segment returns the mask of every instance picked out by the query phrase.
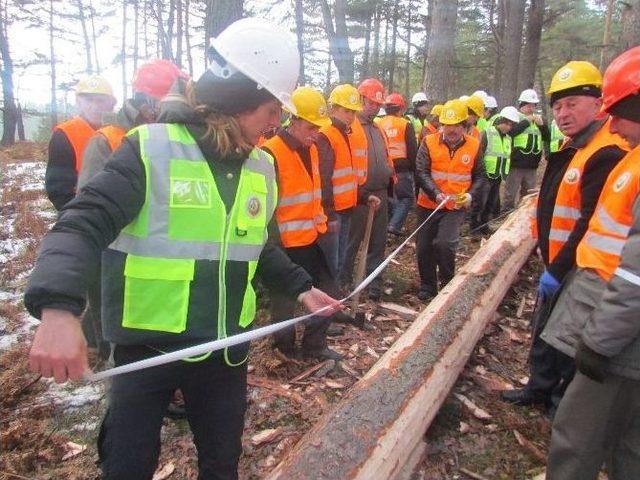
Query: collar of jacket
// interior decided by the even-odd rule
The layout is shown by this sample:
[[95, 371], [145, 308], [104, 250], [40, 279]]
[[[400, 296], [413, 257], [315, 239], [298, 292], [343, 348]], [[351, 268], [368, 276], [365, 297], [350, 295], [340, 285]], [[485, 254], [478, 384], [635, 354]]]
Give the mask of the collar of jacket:
[[452, 151], [454, 151], [461, 147], [466, 141], [465, 137], [463, 136], [459, 142], [453, 145], [451, 145], [444, 139], [444, 135], [441, 133], [439, 136], [439, 142], [440, 144], [444, 144]]
[[308, 150], [301, 142], [291, 135], [287, 127], [279, 131], [277, 135], [281, 137], [283, 141], [290, 149], [295, 151], [302, 154], [305, 150]]
[[570, 141], [567, 146], [567, 148], [572, 148], [577, 149], [584, 148], [589, 142], [592, 138], [603, 126], [607, 119], [606, 119], [592, 121], [592, 122], [574, 136]]
[[350, 133], [351, 127], [340, 120], [335, 117], [330, 117], [333, 125], [334, 126], [343, 133], [347, 134]]
[[375, 118], [376, 117], [370, 118], [365, 116], [360, 112], [356, 114], [358, 115], [357, 116], [363, 126], [365, 125], [369, 125], [373, 124], [373, 118]]

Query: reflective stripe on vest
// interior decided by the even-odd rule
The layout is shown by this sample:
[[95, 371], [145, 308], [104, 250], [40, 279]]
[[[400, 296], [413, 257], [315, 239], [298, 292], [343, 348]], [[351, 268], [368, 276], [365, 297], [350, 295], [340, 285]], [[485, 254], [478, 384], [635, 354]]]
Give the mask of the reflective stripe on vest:
[[576, 254], [576, 262], [579, 267], [595, 270], [604, 280], [609, 281], [615, 273], [620, 263], [622, 249], [627, 240], [633, 220], [633, 206], [637, 200], [640, 190], [640, 148], [636, 148], [625, 156], [610, 173], [599, 197], [595, 212], [589, 223], [588, 229], [583, 239], [578, 246]]
[[[189, 332], [188, 317], [191, 283], [194, 277], [196, 260], [218, 260], [218, 293], [217, 338], [227, 337], [227, 322], [237, 322], [243, 329], [252, 323], [256, 308], [255, 293], [251, 284], [260, 254], [267, 238], [266, 227], [273, 214], [277, 192], [272, 157], [254, 148], [242, 166], [234, 204], [228, 214], [219, 193], [208, 163], [185, 126], [180, 124], [153, 124], [139, 127], [131, 132], [137, 132], [140, 142], [140, 153], [146, 176], [145, 202], [135, 220], [124, 228], [109, 248], [126, 253], [124, 295], [121, 327], [125, 329], [146, 330], [178, 334]], [[228, 292], [234, 295], [244, 295], [239, 318], [227, 318], [227, 302], [226, 279], [227, 261], [248, 262], [245, 292]], [[225, 349], [225, 358], [228, 364], [234, 364]]]
[[341, 211], [349, 209], [355, 206], [357, 202], [357, 179], [352, 164], [352, 155], [351, 148], [345, 136], [338, 128], [333, 125], [321, 128], [320, 132], [326, 137], [333, 151], [335, 160], [332, 178], [334, 207], [336, 211]]
[[421, 120], [414, 115], [407, 115], [408, 120], [410, 121], [414, 129], [416, 137], [416, 141], [419, 142], [421, 134], [423, 128], [431, 125], [425, 120], [427, 119]]
[[101, 134], [107, 141], [109, 145], [111, 151], [116, 150], [121, 144], [127, 132], [124, 128], [116, 125], [108, 125], [97, 130], [97, 133]]
[[[480, 144], [475, 138], [465, 135], [463, 144], [455, 151], [452, 158], [449, 148], [442, 139], [440, 133], [426, 136], [425, 141], [431, 163], [431, 170], [430, 174], [439, 189], [446, 194], [461, 194], [467, 192], [471, 185], [474, 162], [479, 150]], [[435, 209], [438, 204], [432, 200], [421, 190], [418, 197], [418, 204], [424, 208]], [[448, 203], [445, 207], [451, 209]]]
[[81, 171], [83, 154], [90, 139], [95, 133], [96, 131], [86, 120], [79, 116], [77, 116], [59, 125], [55, 126], [53, 130], [60, 130], [65, 134], [71, 145], [75, 156], [75, 170], [77, 174]]
[[581, 216], [581, 194], [582, 178], [586, 164], [597, 151], [608, 146], [617, 146], [625, 149], [625, 142], [618, 134], [614, 135], [609, 132], [610, 119], [605, 122], [584, 147], [577, 150], [566, 170], [557, 192], [551, 223], [551, 227], [549, 239], [549, 262], [553, 261], [563, 247]]
[[[357, 115], [351, 126], [351, 132], [349, 136], [352, 152], [352, 163], [357, 179], [358, 185], [362, 185], [366, 183], [368, 170], [368, 142], [366, 133]], [[377, 128], [384, 143], [387, 151], [384, 152], [387, 162], [393, 174], [393, 180], [395, 184], [396, 178], [393, 163], [388, 153], [388, 145], [387, 138], [384, 132], [376, 123], [372, 124]]]
[[487, 145], [484, 157], [485, 168], [488, 177], [493, 179], [498, 178], [505, 178], [508, 174], [510, 170], [511, 138], [509, 135], [501, 135], [497, 128], [491, 125], [486, 128], [485, 132], [487, 140]]
[[[513, 147], [519, 149], [524, 154], [539, 154], [542, 150], [542, 139], [540, 130], [535, 122], [530, 121], [528, 127], [514, 138], [512, 143]], [[520, 112], [520, 121], [524, 120], [526, 116]]]
[[378, 122], [378, 126], [382, 129], [385, 135], [386, 135], [389, 155], [392, 161], [399, 159], [407, 159], [406, 129], [409, 122], [407, 119], [391, 115], [386, 115]]
[[311, 164], [311, 175], [307, 169], [300, 155], [286, 144], [280, 135], [276, 135], [265, 142], [264, 147], [270, 151], [274, 156], [277, 171], [279, 198], [275, 213], [283, 246], [287, 248], [307, 246], [313, 244], [317, 239], [319, 233], [325, 233], [327, 229], [326, 219], [322, 205], [322, 197], [318, 155], [317, 149], [314, 145], [310, 147], [309, 152]]

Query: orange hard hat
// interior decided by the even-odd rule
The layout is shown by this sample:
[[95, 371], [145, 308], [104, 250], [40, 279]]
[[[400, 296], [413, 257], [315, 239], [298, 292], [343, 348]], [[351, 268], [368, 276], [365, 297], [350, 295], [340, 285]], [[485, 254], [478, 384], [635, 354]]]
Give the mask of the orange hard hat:
[[406, 104], [404, 99], [402, 95], [399, 93], [395, 92], [390, 94], [386, 97], [384, 104], [389, 105], [400, 107], [403, 111], [406, 107]]
[[631, 95], [636, 95], [640, 93], [640, 45], [628, 50], [613, 60], [605, 72], [603, 80], [602, 94], [603, 102], [603, 110], [608, 111], [618, 102]]
[[358, 92], [363, 96], [376, 103], [380, 104], [384, 104], [384, 87], [380, 81], [374, 78], [369, 78], [364, 80], [359, 84], [358, 88]]
[[154, 59], [140, 66], [135, 72], [132, 84], [134, 92], [139, 92], [149, 96], [157, 100], [161, 99], [168, 94], [171, 87], [178, 78], [188, 79], [189, 75], [182, 71], [175, 64], [168, 60], [162, 59]]

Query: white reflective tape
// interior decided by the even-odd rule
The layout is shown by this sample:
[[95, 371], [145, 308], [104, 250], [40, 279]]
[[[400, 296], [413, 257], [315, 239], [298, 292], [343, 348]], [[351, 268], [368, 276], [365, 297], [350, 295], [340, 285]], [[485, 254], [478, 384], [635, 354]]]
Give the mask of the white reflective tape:
[[278, 225], [280, 233], [288, 232], [293, 231], [307, 230], [314, 229], [315, 227], [313, 220], [295, 220], [291, 221], [280, 223]]
[[630, 226], [626, 225], [622, 223], [618, 222], [611, 217], [604, 207], [605, 206], [600, 206], [596, 213], [598, 220], [602, 223], [604, 227], [612, 232], [624, 237], [628, 237]]
[[332, 179], [334, 179], [341, 178], [346, 176], [353, 175], [353, 171], [352, 167], [345, 167], [343, 168], [334, 170], [333, 174], [332, 175]]
[[356, 187], [355, 183], [346, 183], [346, 184], [335, 186], [333, 187], [333, 191], [334, 195], [335, 195], [343, 193], [350, 191], [356, 190], [357, 187]]
[[313, 199], [313, 192], [306, 192], [300, 194], [281, 197], [277, 205], [282, 207], [311, 202]]
[[615, 275], [628, 281], [633, 284], [637, 286], [640, 286], [640, 276], [637, 275], [627, 270], [620, 267], [618, 267], [614, 272]]
[[584, 238], [584, 242], [598, 250], [614, 255], [619, 256], [621, 253], [626, 240], [619, 239], [591, 232], [587, 232]]
[[575, 220], [581, 218], [581, 214], [580, 210], [572, 207], [561, 206], [555, 205], [553, 212], [553, 216], [561, 218], [567, 218]]
[[549, 232], [549, 240], [553, 240], [565, 242], [567, 241], [569, 237], [571, 232], [566, 230], [555, 229], [551, 229]]

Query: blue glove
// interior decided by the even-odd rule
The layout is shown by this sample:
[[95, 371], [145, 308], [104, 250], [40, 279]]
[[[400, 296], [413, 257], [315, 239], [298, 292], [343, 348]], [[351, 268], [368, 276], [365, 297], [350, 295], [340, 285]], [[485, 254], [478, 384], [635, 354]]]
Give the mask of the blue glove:
[[545, 270], [540, 278], [538, 292], [543, 301], [552, 298], [554, 294], [559, 290], [560, 284], [556, 278], [545, 269]]

